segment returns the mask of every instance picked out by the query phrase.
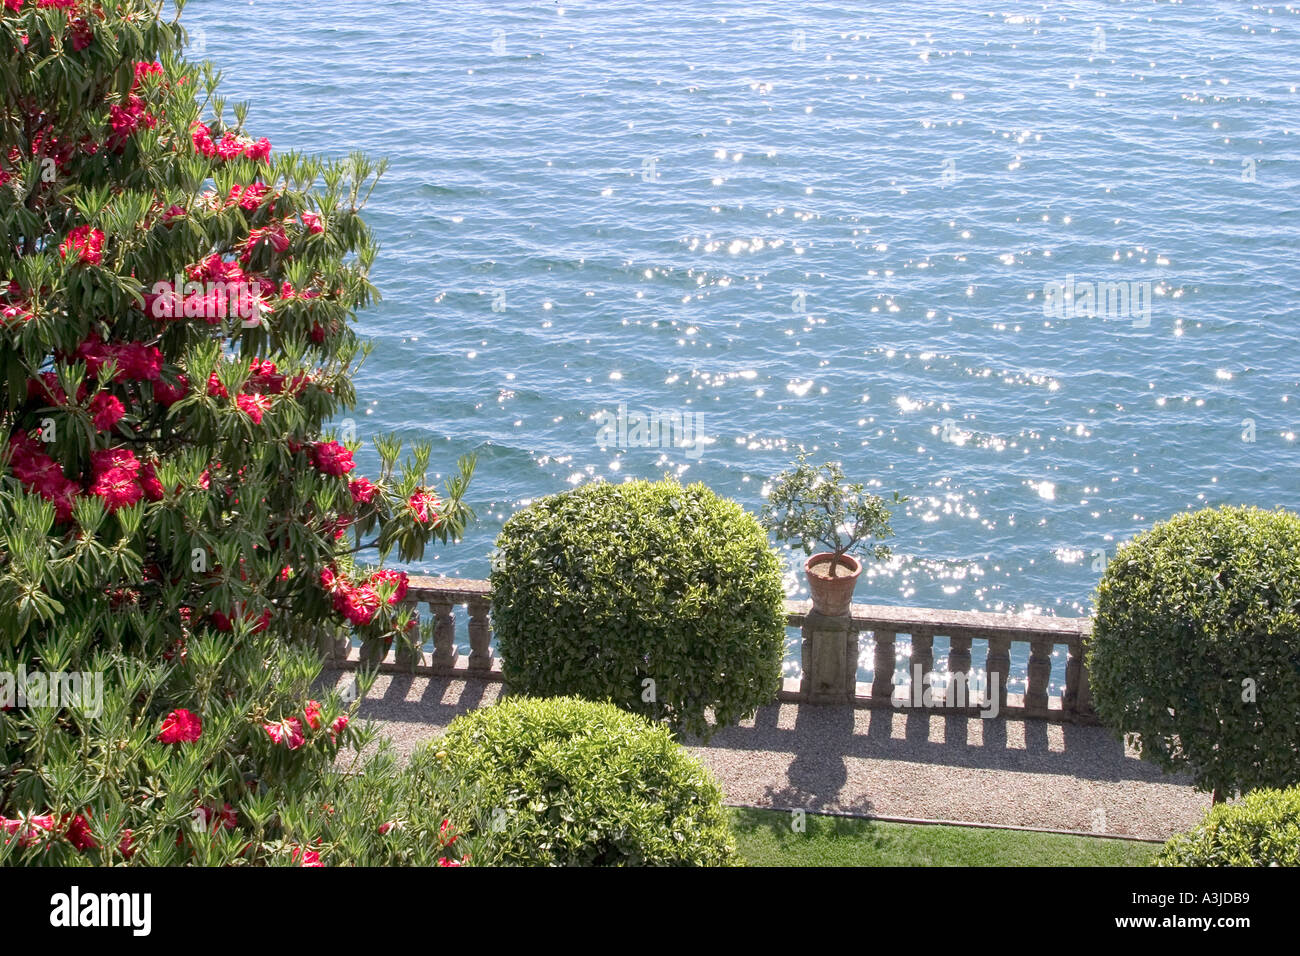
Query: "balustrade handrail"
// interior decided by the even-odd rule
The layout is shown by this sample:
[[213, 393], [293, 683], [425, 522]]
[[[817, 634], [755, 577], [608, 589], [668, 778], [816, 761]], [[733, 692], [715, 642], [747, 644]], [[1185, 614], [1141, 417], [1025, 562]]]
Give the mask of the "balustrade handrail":
[[[1092, 626], [1090, 619], [863, 604], [852, 604], [849, 618], [827, 619], [813, 613], [809, 601], [785, 601], [786, 625], [803, 629], [802, 680], [787, 680], [780, 696], [784, 700], [871, 706], [896, 706], [894, 681], [898, 663], [895, 639], [899, 633], [911, 635], [910, 665], [927, 675], [933, 668], [933, 641], [936, 636], [949, 638], [948, 676], [960, 675], [963, 686], [936, 696], [933, 705], [951, 712], [974, 714], [981, 708], [966, 699], [965, 675], [970, 675], [972, 640], [988, 641], [985, 675], [998, 675], [998, 714], [1095, 723], [1084, 659], [1084, 642]], [[391, 663], [383, 653], [366, 657], [355, 649], [336, 656], [337, 665], [379, 664], [382, 669], [471, 675], [500, 680], [500, 671], [490, 649], [490, 583], [484, 580], [412, 575], [404, 603], [412, 605], [427, 604], [434, 615], [433, 652], [427, 665], [420, 649], [398, 648]], [[1030, 645], [1025, 695], [1007, 694], [1011, 643]], [[865, 694], [856, 680], [860, 633], [871, 631], [875, 647], [875, 678]], [[1068, 653], [1065, 684], [1059, 696], [1048, 696], [1052, 647], [1064, 644]], [[470, 653], [463, 666], [455, 645], [455, 606], [468, 606]]]

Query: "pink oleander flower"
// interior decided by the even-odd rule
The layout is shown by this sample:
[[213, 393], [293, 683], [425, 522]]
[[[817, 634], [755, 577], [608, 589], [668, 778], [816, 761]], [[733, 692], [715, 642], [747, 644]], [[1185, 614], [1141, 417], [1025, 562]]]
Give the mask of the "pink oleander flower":
[[[18, 818], [12, 820], [0, 816], [0, 828], [11, 838], [16, 834], [19, 847], [30, 847], [50, 837], [41, 834], [53, 834], [56, 822], [53, 814], [37, 815], [20, 814]], [[10, 839], [5, 839], [6, 845]]]
[[115, 396], [105, 393], [99, 393], [91, 402], [90, 409], [94, 426], [98, 431], [107, 431], [113, 428], [125, 414], [125, 408], [120, 400]]
[[301, 858], [300, 867], [323, 867], [318, 851], [304, 848], [296, 847], [292, 850], [291, 857], [292, 861], [298, 863]]
[[61, 257], [66, 259], [72, 254], [81, 264], [99, 264], [102, 260], [102, 248], [105, 236], [103, 232], [88, 225], [74, 227], [59, 248]]
[[160, 380], [156, 381], [153, 387], [154, 397], [163, 407], [168, 408], [186, 396], [189, 392], [189, 386], [188, 379], [183, 375], [177, 375], [177, 385], [170, 385]]
[[165, 744], [196, 742], [200, 738], [202, 731], [201, 718], [186, 709], [175, 709], [164, 720], [157, 739]]
[[311, 456], [313, 465], [324, 474], [335, 476], [341, 476], [352, 470], [355, 466], [351, 453], [342, 445], [335, 441], [314, 444], [311, 449]]
[[275, 744], [282, 744], [290, 750], [296, 750], [304, 744], [305, 738], [301, 721], [295, 718], [288, 718], [278, 722], [265, 724], [264, 729]]
[[438, 512], [442, 504], [437, 495], [424, 489], [417, 489], [408, 500], [408, 504], [417, 523], [424, 524], [430, 523], [436, 527], [442, 520], [442, 515]]
[[162, 500], [165, 496], [165, 492], [161, 482], [157, 477], [154, 463], [144, 463], [137, 478], [147, 500], [156, 502]]
[[331, 744], [337, 744], [337, 736], [345, 730], [349, 723], [349, 717], [346, 715], [341, 715], [335, 720], [331, 726], [330, 732]]
[[385, 582], [394, 584], [394, 590], [387, 603], [391, 605], [400, 603], [405, 597], [408, 591], [409, 581], [408, 575], [403, 571], [392, 569], [383, 569], [371, 574], [368, 583], [373, 587]]
[[362, 585], [335, 593], [334, 601], [335, 609], [345, 616], [354, 626], [363, 626], [370, 623], [379, 609], [380, 603], [378, 595], [369, 585]]
[[314, 700], [309, 700], [304, 708], [304, 717], [309, 727], [314, 730], [318, 730], [322, 722], [322, 714], [321, 707], [318, 701]]
[[227, 205], [237, 205], [242, 209], [249, 212], [257, 210], [269, 189], [268, 185], [258, 182], [244, 186], [237, 184], [232, 186], [227, 199]]
[[144, 489], [132, 473], [122, 468], [110, 468], [97, 476], [90, 489], [90, 493], [103, 498], [107, 509], [112, 512], [124, 507], [129, 507], [137, 503], [144, 496]]
[[349, 491], [354, 504], [371, 503], [378, 488], [368, 478], [360, 477], [349, 482]]
[[268, 395], [260, 394], [242, 394], [236, 397], [237, 406], [256, 424], [261, 424], [264, 414], [271, 409], [271, 399]]

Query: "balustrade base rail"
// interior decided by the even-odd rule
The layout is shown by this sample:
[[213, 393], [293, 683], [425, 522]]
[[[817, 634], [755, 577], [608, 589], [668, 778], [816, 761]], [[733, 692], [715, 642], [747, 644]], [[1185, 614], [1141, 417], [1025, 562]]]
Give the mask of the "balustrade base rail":
[[[785, 679], [778, 700], [969, 717], [1007, 717], [1096, 724], [1083, 656], [1090, 620], [855, 604], [847, 618], [826, 618], [813, 612], [808, 602], [786, 601], [787, 626], [802, 628], [802, 677]], [[369, 649], [333, 647], [328, 663], [342, 670], [376, 665], [381, 672], [502, 681], [500, 660], [493, 656], [490, 644], [490, 586], [481, 580], [412, 576], [405, 601], [412, 606], [427, 604], [434, 619], [432, 652], [400, 647], [380, 655]], [[948, 667], [938, 675], [949, 689], [934, 691], [929, 704], [918, 703], [909, 684], [894, 685], [899, 664], [905, 662], [911, 675], [919, 665], [922, 676], [933, 672], [933, 642], [936, 635], [949, 640]], [[983, 674], [998, 677], [986, 685], [987, 697], [970, 694], [956, 683], [971, 678], [971, 644], [984, 639], [988, 649]], [[1011, 644], [1028, 644], [1029, 654], [1025, 694], [1007, 692]], [[1052, 649], [1060, 644], [1067, 648], [1066, 682], [1062, 695], [1048, 695]], [[869, 632], [874, 642], [874, 680], [870, 683], [857, 682], [860, 641]], [[467, 607], [470, 654], [458, 653], [455, 607]], [[898, 657], [897, 635], [911, 637], [910, 656]], [[997, 709], [992, 708], [991, 694], [997, 693]], [[944, 693], [953, 693], [951, 706]]]

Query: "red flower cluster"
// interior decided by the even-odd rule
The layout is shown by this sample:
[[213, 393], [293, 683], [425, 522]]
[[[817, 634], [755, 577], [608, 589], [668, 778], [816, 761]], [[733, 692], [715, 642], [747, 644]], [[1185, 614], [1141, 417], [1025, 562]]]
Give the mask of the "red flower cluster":
[[19, 847], [29, 847], [51, 837], [42, 834], [54, 835], [56, 821], [52, 814], [44, 815], [21, 815], [16, 819], [0, 818], [0, 827], [7, 835], [5, 845], [16, 835]]
[[61, 467], [43, 451], [39, 443], [20, 430], [11, 437], [10, 446], [12, 451], [11, 468], [14, 475], [29, 492], [34, 492], [54, 504], [58, 521], [66, 521], [71, 517], [74, 499], [80, 488], [77, 483], [65, 477]]
[[319, 215], [311, 212], [303, 212], [301, 215], [302, 223], [309, 233], [314, 234], [318, 234], [324, 232], [324, 226]]
[[163, 500], [164, 491], [152, 463], [141, 463], [129, 449], [103, 449], [92, 453], [91, 460], [94, 479], [89, 489], [91, 494], [102, 497], [109, 511], [133, 505], [143, 498], [153, 501]]
[[156, 381], [153, 386], [154, 397], [163, 407], [168, 408], [186, 396], [189, 391], [189, 381], [183, 374], [178, 376], [178, 383], [173, 386], [161, 380]]
[[264, 227], [251, 229], [239, 255], [239, 260], [244, 263], [248, 263], [256, 247], [263, 242], [269, 243], [276, 253], [282, 253], [288, 249], [290, 241], [283, 225], [278, 222], [273, 222]]
[[115, 343], [106, 343], [93, 336], [81, 343], [76, 350], [75, 357], [84, 360], [89, 375], [98, 377], [101, 369], [110, 359], [115, 360], [117, 370], [114, 381], [147, 381], [156, 382], [160, 378], [163, 361], [162, 352], [156, 347], [137, 342]]
[[227, 801], [219, 812], [214, 806], [201, 805], [195, 808], [192, 819], [205, 830], [210, 829], [214, 834], [218, 829], [235, 830], [238, 824], [238, 815]]
[[355, 467], [351, 453], [342, 445], [336, 441], [314, 443], [310, 449], [309, 454], [313, 465], [322, 473], [333, 476], [341, 476], [349, 472]]
[[[60, 406], [68, 404], [68, 399], [65, 392], [59, 384], [56, 372], [48, 371], [40, 374], [38, 378], [29, 380], [27, 384], [27, 395], [29, 399], [42, 398], [48, 400], [51, 405]], [[77, 399], [78, 403], [83, 402], [88, 391], [84, 382], [78, 388]]]
[[84, 264], [99, 264], [102, 260], [103, 232], [87, 224], [73, 228], [59, 248], [61, 257], [67, 259], [72, 253], [78, 262]]
[[100, 431], [109, 431], [125, 414], [125, 409], [121, 401], [115, 396], [105, 393], [100, 393], [92, 399], [90, 408], [95, 428]]
[[230, 131], [225, 132], [220, 141], [214, 142], [210, 128], [202, 123], [196, 123], [192, 133], [192, 140], [196, 149], [205, 156], [229, 161], [243, 156], [256, 161], [269, 162], [271, 147], [269, 140], [264, 137], [255, 142], [249, 137], [241, 137]]
[[240, 410], [247, 414], [254, 424], [260, 424], [265, 413], [270, 410], [272, 401], [269, 395], [261, 394], [240, 394], [236, 399], [236, 403]]
[[[280, 292], [281, 298], [287, 300], [307, 300], [320, 297], [320, 292], [312, 289], [294, 290], [290, 282], [285, 281], [281, 283]], [[320, 339], [313, 337], [313, 341], [323, 341], [323, 332]], [[320, 326], [314, 325], [314, 329]]]
[[[286, 376], [279, 373], [274, 362], [269, 359], [253, 358], [250, 363], [250, 373], [245, 385], [246, 390], [270, 394], [278, 394], [283, 391]], [[295, 382], [290, 385], [300, 386], [300, 383]]]
[[90, 45], [94, 38], [93, 30], [88, 20], [83, 16], [79, 15], [70, 20], [70, 40], [74, 51], [81, 51]]
[[[307, 724], [312, 730], [319, 730], [323, 722], [323, 713], [319, 702], [315, 700], [309, 700], [304, 708], [304, 717]], [[340, 715], [332, 724], [330, 730], [331, 743], [337, 743], [337, 734], [342, 732], [348, 726], [349, 718], [345, 715]]]
[[[8, 844], [16, 835], [19, 847], [29, 847], [44, 841], [49, 841], [60, 835], [64, 836], [72, 846], [80, 852], [99, 847], [90, 830], [90, 811], [86, 810], [69, 818], [58, 819], [52, 814], [21, 814], [17, 819], [10, 819], [0, 816], [0, 828], [7, 836], [4, 842]], [[134, 853], [132, 830], [128, 828], [123, 830], [118, 846], [118, 851], [128, 858]]]
[[143, 77], [149, 75], [163, 75], [163, 69], [160, 62], [153, 62], [137, 61], [134, 66], [134, 78], [132, 87], [133, 91], [140, 83]]
[[444, 819], [441, 823], [439, 830], [438, 841], [440, 847], [446, 847], [455, 843], [458, 838], [458, 834], [456, 833], [449, 820]]
[[381, 569], [370, 576], [368, 582], [371, 587], [375, 587], [381, 583], [388, 583], [394, 586], [394, 590], [387, 602], [390, 605], [398, 604], [406, 597], [409, 585], [408, 575], [403, 571], [392, 569]]
[[375, 572], [362, 584], [352, 584], [330, 567], [320, 571], [321, 586], [330, 594], [333, 608], [355, 626], [362, 626], [370, 623], [382, 604], [377, 588], [381, 582], [390, 583], [394, 589], [387, 602], [388, 606], [398, 604], [406, 597], [410, 580], [405, 572], [392, 569], [383, 569]]
[[330, 732], [331, 742], [337, 744], [337, 735], [343, 732], [349, 724], [349, 717], [346, 715], [341, 715], [332, 723]]
[[195, 742], [200, 738], [202, 731], [202, 724], [199, 717], [186, 709], [175, 709], [164, 720], [157, 739], [166, 744]]
[[256, 182], [244, 187], [238, 184], [232, 186], [227, 199], [227, 206], [237, 205], [242, 209], [249, 212], [256, 211], [269, 190], [267, 184]]
[[320, 581], [322, 586], [331, 596], [333, 608], [355, 626], [361, 626], [369, 624], [379, 609], [380, 603], [378, 595], [369, 584], [354, 585], [330, 568], [324, 568], [320, 574]]
[[112, 131], [106, 144], [110, 151], [121, 152], [130, 138], [142, 124], [151, 130], [156, 126], [156, 118], [147, 110], [143, 98], [133, 93], [128, 95], [128, 101], [125, 107], [117, 105], [111, 106], [109, 123]]
[[422, 524], [432, 524], [435, 528], [442, 522], [442, 516], [440, 512], [442, 503], [436, 494], [426, 489], [421, 488], [413, 492], [407, 502], [416, 522]]
[[291, 861], [297, 863], [302, 867], [322, 867], [319, 853], [314, 850], [294, 847], [291, 853]]
[[349, 492], [355, 504], [371, 503], [378, 488], [368, 478], [359, 477], [349, 482]]
[[[214, 628], [219, 631], [225, 633], [234, 632], [234, 619], [238, 612], [232, 611], [231, 616], [219, 611], [215, 611], [210, 615]], [[269, 626], [271, 619], [271, 610], [266, 608], [256, 620], [249, 633], [259, 633], [265, 630]], [[243, 620], [253, 620], [251, 612], [243, 613]]]
[[319, 702], [315, 700], [309, 700], [305, 706], [304, 711], [304, 715], [307, 723], [313, 730], [317, 730], [321, 727], [322, 713]]
[[276, 745], [282, 744], [290, 750], [296, 750], [305, 743], [305, 736], [303, 732], [301, 721], [296, 718], [289, 718], [278, 722], [265, 724], [264, 730]]

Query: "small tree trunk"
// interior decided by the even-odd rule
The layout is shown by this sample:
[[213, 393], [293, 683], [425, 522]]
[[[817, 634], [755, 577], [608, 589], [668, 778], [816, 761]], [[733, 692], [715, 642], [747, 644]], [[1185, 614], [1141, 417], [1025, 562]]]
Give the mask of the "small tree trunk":
[[1222, 790], [1218, 787], [1214, 787], [1212, 794], [1212, 803], [1216, 805], [1222, 803], [1226, 802], [1226, 798], [1223, 794]]

